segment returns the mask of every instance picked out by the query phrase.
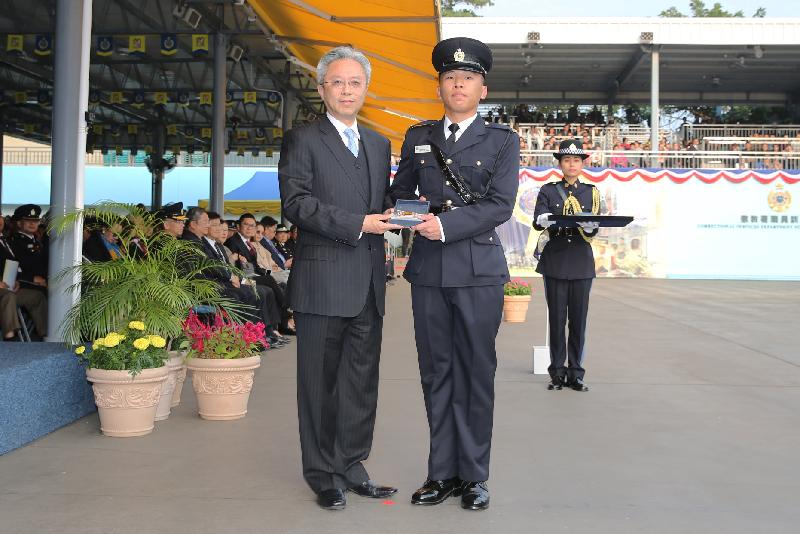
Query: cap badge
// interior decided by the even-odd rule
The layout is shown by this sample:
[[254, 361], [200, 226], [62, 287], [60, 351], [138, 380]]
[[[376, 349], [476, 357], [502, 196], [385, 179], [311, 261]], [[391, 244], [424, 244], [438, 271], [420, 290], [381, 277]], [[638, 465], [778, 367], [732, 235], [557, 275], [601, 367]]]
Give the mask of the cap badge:
[[571, 151], [577, 151], [577, 148], [575, 144], [573, 143], [574, 144], [570, 144], [569, 149]]
[[465, 57], [465, 53], [459, 48], [455, 52], [453, 57], [456, 62], [460, 62], [464, 61]]

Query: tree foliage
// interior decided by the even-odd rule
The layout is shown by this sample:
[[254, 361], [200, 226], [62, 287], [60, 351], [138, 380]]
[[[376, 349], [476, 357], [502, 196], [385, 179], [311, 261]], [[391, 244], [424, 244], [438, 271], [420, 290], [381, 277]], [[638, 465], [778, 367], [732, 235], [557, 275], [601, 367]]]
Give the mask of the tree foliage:
[[[744, 11], [740, 10], [733, 12], [725, 10], [719, 2], [715, 2], [709, 9], [703, 0], [690, 0], [689, 8], [691, 15], [686, 15], [677, 8], [673, 6], [659, 13], [660, 17], [674, 18], [693, 17], [733, 17], [740, 18], [745, 17]], [[766, 17], [766, 9], [762, 7], [757, 8], [752, 17], [761, 18]]]
[[441, 15], [444, 17], [474, 17], [478, 16], [473, 9], [479, 9], [484, 7], [493, 5], [493, 0], [441, 0]]

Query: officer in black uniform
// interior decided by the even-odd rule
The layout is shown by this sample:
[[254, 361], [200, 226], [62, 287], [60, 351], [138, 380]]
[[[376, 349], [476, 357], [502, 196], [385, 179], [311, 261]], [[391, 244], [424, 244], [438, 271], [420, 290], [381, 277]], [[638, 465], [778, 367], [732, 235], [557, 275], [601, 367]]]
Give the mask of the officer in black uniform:
[[[494, 380], [496, 365], [495, 340], [502, 316], [503, 284], [509, 280], [504, 251], [495, 228], [510, 218], [518, 189], [519, 137], [506, 125], [485, 123], [477, 113], [477, 106], [487, 93], [485, 77], [492, 65], [492, 51], [482, 42], [462, 37], [443, 40], [433, 49], [432, 62], [439, 75], [438, 91], [446, 113], [441, 120], [421, 122], [408, 130], [402, 147], [401, 159], [390, 193], [394, 199], [417, 199], [416, 189], [421, 197], [431, 202], [431, 213], [423, 215], [424, 222], [414, 227], [416, 234], [404, 277], [411, 282], [415, 332], [422, 386], [430, 430], [430, 447], [427, 481], [412, 495], [412, 504], [438, 504], [448, 497], [461, 495], [461, 504], [464, 509], [481, 510], [489, 506], [488, 476], [493, 418]], [[464, 195], [465, 187], [473, 196]]]
[[[548, 390], [560, 390], [565, 386], [577, 391], [589, 391], [584, 379], [583, 362], [589, 295], [595, 271], [591, 241], [598, 231], [597, 223], [590, 222], [580, 223], [579, 227], [555, 228], [549, 218], [550, 214], [571, 215], [588, 212], [598, 214], [600, 206], [600, 194], [594, 185], [580, 181], [584, 160], [590, 156], [583, 151], [581, 140], [567, 139], [561, 143], [558, 152], [554, 153], [564, 177], [561, 181], [545, 183], [538, 193], [534, 214], [534, 228], [541, 231], [547, 229], [549, 240], [543, 249], [536, 269], [544, 278], [545, 293], [549, 315], [551, 364], [548, 369], [551, 379]], [[569, 326], [568, 340], [566, 332], [567, 321]], [[568, 359], [569, 367], [564, 366]]]
[[46, 291], [48, 270], [48, 253], [46, 244], [38, 240], [37, 233], [41, 219], [41, 207], [34, 204], [20, 205], [14, 212], [13, 219], [16, 223], [17, 229], [10, 239], [10, 244], [16, 258], [20, 262], [18, 280], [29, 287]]

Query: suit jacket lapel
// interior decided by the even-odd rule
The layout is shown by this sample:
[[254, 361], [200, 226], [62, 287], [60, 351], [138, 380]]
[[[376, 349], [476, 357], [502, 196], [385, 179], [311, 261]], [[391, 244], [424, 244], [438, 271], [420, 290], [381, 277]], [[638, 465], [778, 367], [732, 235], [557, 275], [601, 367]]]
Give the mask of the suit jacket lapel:
[[482, 141], [486, 133], [485, 123], [479, 114], [454, 145], [450, 156], [451, 156]]
[[341, 150], [344, 146], [338, 132], [330, 122], [327, 116], [319, 120], [319, 127], [323, 143], [327, 146], [343, 170], [345, 175], [365, 202], [369, 203], [369, 199], [365, 194], [365, 189], [362, 185], [358, 184], [357, 178], [354, 173], [354, 166], [348, 163], [344, 158], [345, 154]]

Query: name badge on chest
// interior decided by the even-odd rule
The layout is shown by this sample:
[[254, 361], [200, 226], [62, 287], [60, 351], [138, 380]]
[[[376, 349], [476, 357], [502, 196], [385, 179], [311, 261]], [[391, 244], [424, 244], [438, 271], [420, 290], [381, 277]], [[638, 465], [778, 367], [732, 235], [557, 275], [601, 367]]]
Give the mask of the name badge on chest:
[[431, 151], [431, 146], [429, 145], [418, 145], [416, 146], [415, 147], [415, 152], [416, 154], [425, 153], [430, 153]]

